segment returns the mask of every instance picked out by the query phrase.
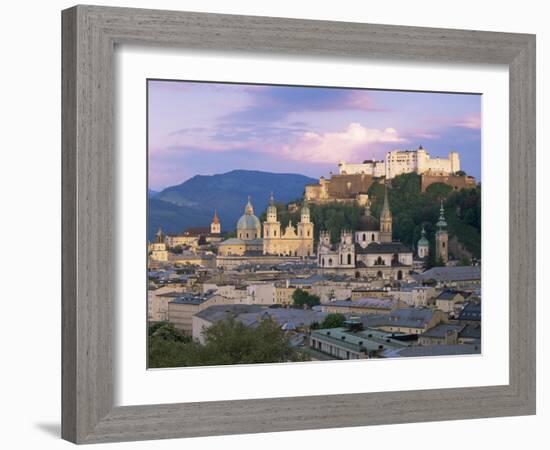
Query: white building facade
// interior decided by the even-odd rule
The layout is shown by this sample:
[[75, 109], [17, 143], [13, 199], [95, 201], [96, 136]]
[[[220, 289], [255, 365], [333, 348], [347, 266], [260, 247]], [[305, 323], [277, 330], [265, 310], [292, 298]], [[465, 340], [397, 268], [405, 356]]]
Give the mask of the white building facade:
[[394, 150], [387, 153], [383, 161], [369, 160], [359, 163], [347, 163], [341, 160], [338, 165], [340, 174], [366, 174], [378, 177], [384, 176], [387, 179], [391, 179], [398, 175], [414, 172], [420, 174], [429, 172], [435, 174], [449, 175], [460, 171], [460, 161], [459, 154], [453, 151], [448, 153], [448, 157], [444, 158], [436, 157], [432, 158], [428, 152], [421, 146], [416, 150]]

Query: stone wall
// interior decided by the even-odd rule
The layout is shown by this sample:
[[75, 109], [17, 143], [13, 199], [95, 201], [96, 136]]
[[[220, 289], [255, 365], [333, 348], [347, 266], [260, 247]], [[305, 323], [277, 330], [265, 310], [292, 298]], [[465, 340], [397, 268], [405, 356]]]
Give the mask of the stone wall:
[[423, 193], [429, 185], [436, 183], [443, 183], [453, 187], [454, 190], [459, 190], [463, 188], [472, 188], [476, 186], [476, 182], [474, 178], [470, 176], [452, 175], [445, 175], [423, 174], [421, 177], [421, 189]]

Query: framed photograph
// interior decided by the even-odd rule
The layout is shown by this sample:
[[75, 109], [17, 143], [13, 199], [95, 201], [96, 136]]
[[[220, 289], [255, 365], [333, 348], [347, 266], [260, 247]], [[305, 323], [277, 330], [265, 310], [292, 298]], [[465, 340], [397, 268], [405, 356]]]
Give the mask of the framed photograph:
[[534, 35], [87, 6], [76, 6], [63, 12], [63, 299], [62, 436], [70, 442], [85, 443], [170, 438], [535, 414], [535, 39]]

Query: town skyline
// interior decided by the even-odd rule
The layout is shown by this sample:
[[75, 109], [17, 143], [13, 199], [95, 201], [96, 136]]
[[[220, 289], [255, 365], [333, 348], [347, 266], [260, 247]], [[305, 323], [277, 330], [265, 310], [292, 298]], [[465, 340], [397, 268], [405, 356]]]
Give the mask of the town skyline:
[[316, 178], [336, 173], [337, 162], [359, 163], [367, 159], [383, 159], [387, 152], [396, 149], [416, 149], [421, 145], [434, 157], [446, 157], [451, 150], [460, 152], [462, 169], [479, 180], [481, 176], [481, 99], [480, 95], [332, 88], [234, 84], [148, 80], [149, 114], [149, 188], [158, 191], [170, 186], [179, 184], [197, 175], [214, 175], [238, 169], [300, 174]]

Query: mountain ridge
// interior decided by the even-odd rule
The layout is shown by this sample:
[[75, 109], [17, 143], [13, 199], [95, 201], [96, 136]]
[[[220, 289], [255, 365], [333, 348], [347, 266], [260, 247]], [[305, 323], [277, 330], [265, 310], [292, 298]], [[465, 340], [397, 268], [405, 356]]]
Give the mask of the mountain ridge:
[[236, 169], [222, 174], [208, 175], [196, 175], [182, 183], [165, 188], [148, 199], [149, 204], [148, 219], [148, 238], [152, 239], [159, 226], [167, 233], [179, 233], [185, 228], [193, 226], [205, 226], [209, 225], [216, 209], [222, 226], [222, 232], [234, 230], [236, 222], [243, 213], [249, 195], [258, 217], [268, 206], [270, 192], [274, 194], [276, 201], [286, 203], [303, 196], [305, 185], [318, 180], [300, 174], [268, 172], [264, 171]]

